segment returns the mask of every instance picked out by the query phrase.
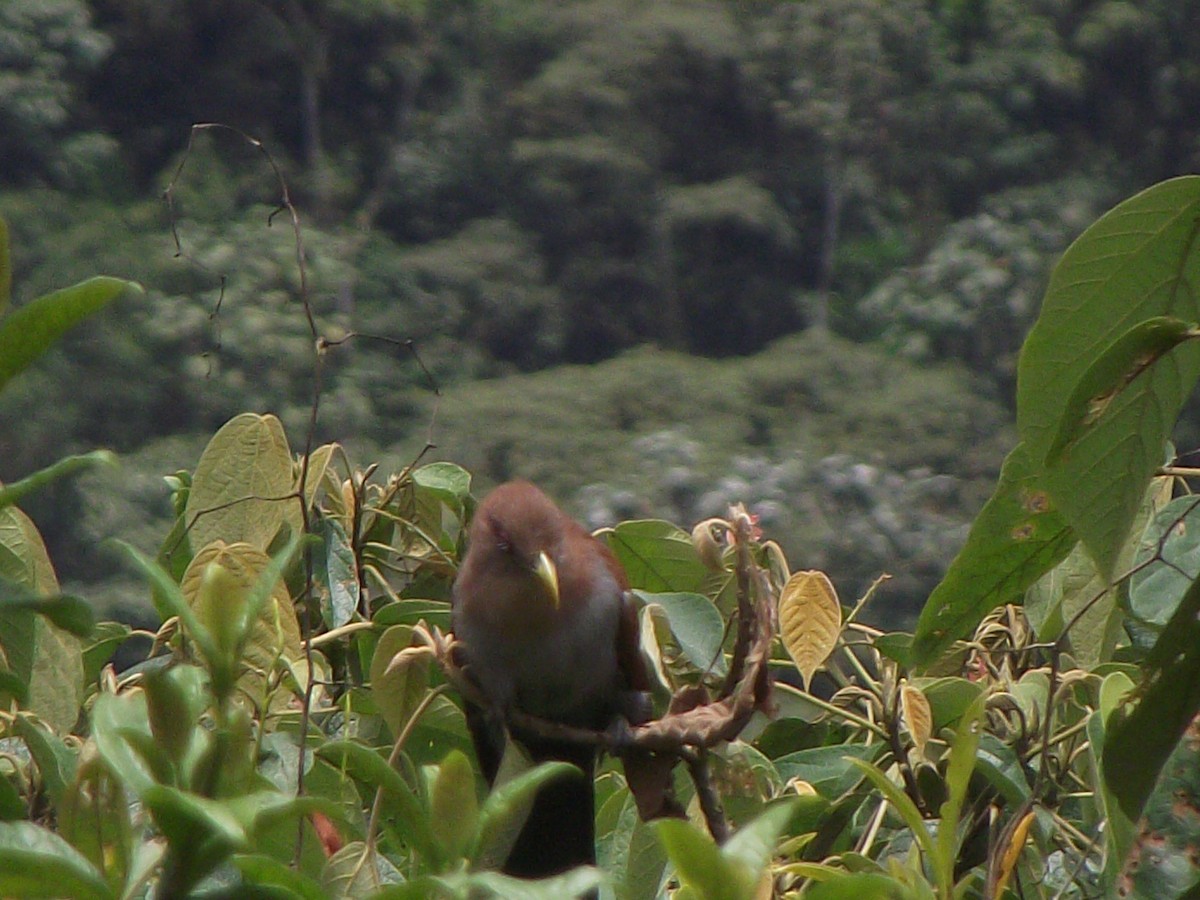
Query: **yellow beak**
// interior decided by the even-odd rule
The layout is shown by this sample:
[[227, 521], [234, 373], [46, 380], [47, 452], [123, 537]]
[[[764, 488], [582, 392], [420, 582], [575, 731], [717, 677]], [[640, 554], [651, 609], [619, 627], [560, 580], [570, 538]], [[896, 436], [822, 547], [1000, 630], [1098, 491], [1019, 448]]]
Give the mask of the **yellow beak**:
[[545, 551], [539, 553], [535, 561], [533, 569], [534, 573], [543, 584], [555, 609], [559, 607], [560, 599], [558, 577], [556, 567]]

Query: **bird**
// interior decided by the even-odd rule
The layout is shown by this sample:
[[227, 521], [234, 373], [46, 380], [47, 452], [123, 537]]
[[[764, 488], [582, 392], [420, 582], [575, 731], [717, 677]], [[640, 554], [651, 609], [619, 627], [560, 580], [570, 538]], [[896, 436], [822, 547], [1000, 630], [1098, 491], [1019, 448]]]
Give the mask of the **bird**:
[[637, 611], [629, 595], [626, 575], [612, 551], [529, 481], [510, 481], [495, 488], [477, 506], [467, 535], [468, 544], [452, 589], [451, 626], [468, 676], [487, 700], [488, 709], [466, 702], [467, 721], [481, 769], [490, 784], [495, 780], [508, 735], [520, 743], [533, 761], [562, 760], [575, 764], [583, 774], [549, 781], [539, 792], [502, 870], [510, 875], [528, 878], [550, 876], [581, 865], [595, 864], [593, 781], [597, 748], [506, 728], [508, 715], [513, 709], [551, 722], [603, 731], [622, 721], [643, 722], [649, 715], [649, 681], [639, 642]]

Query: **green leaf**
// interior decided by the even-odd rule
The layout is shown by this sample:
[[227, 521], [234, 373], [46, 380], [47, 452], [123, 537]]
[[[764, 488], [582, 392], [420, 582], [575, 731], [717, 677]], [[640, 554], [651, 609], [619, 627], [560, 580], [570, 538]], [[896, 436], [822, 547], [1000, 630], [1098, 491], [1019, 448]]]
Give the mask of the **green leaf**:
[[599, 806], [596, 825], [598, 858], [599, 866], [612, 877], [617, 894], [623, 900], [656, 900], [668, 861], [660, 842], [656, 840], [650, 825], [640, 818], [635, 802], [624, 784]]
[[84, 454], [65, 457], [51, 465], [7, 486], [0, 486], [0, 508], [18, 503], [26, 496], [56, 480], [82, 471], [86, 471], [100, 466], [116, 467], [117, 457], [112, 452], [105, 450], [99, 450]]
[[[113, 891], [120, 891], [128, 881], [131, 859], [137, 842], [129, 798], [124, 788], [94, 756], [88, 753], [88, 758], [79, 768], [77, 776], [69, 785], [65, 794], [56, 804], [55, 828], [58, 834], [86, 857], [102, 874]], [[140, 820], [135, 830], [140, 834], [141, 824]]]
[[724, 676], [727, 667], [721, 648], [726, 629], [724, 620], [714, 604], [703, 594], [686, 592], [656, 593], [636, 590], [632, 591], [645, 603], [656, 606], [664, 612], [670, 629], [682, 652], [693, 665], [702, 671], [710, 671], [718, 676]]
[[1161, 777], [1146, 801], [1139, 826], [1131, 841], [1118, 884], [1132, 880], [1134, 890], [1131, 896], [1140, 900], [1193, 896], [1200, 885], [1200, 857], [1196, 854], [1200, 843], [1200, 718], [1192, 724], [1185, 738], [1178, 743], [1163, 767]]
[[[1162, 182], [1121, 203], [1088, 228], [1066, 252], [1051, 276], [1041, 314], [1023, 346], [1018, 369], [1017, 425], [1031, 458], [1040, 462], [1050, 457], [1078, 386], [1111, 346], [1146, 320], [1166, 315], [1190, 322], [1200, 318], [1200, 299], [1191, 281], [1200, 230], [1200, 176], [1189, 176]], [[1067, 453], [1045, 471], [1044, 489], [1052, 496], [1065, 522], [1079, 535], [1106, 579], [1112, 574], [1119, 549], [1129, 533], [1148, 482], [1159, 464], [1178, 413], [1200, 374], [1200, 346], [1187, 345], [1160, 359], [1149, 372], [1127, 384], [1094, 423], [1076, 436]]]
[[921, 690], [929, 704], [932, 716], [932, 731], [935, 735], [944, 727], [954, 724], [964, 715], [982, 691], [982, 687], [979, 683], [969, 681], [965, 678], [948, 676], [930, 680], [922, 679], [914, 679], [912, 683]]
[[74, 781], [77, 767], [77, 755], [57, 735], [36, 723], [32, 718], [26, 715], [18, 715], [14, 721], [14, 730], [24, 741], [37, 765], [46, 792], [56, 804], [60, 803], [69, 785]]
[[[437, 898], [444, 897], [458, 898], [464, 895], [443, 888], [443, 880], [435, 876], [418, 876], [406, 879], [386, 856], [357, 842], [350, 842], [330, 856], [321, 874], [322, 886], [328, 898], [346, 898], [398, 896]], [[423, 892], [392, 894], [393, 886], [404, 890], [417, 885]], [[390, 886], [379, 890], [380, 884]]]
[[471, 474], [460, 466], [449, 462], [436, 462], [419, 468], [413, 471], [412, 476], [414, 483], [423, 488], [443, 495], [443, 499], [449, 503], [453, 509], [461, 510], [466, 499], [470, 495]]
[[654, 593], [671, 592], [701, 593], [710, 573], [698, 556], [688, 533], [671, 523], [659, 520], [636, 520], [624, 522], [598, 535], [610, 548], [624, 567], [632, 588]]
[[1031, 795], [1031, 788], [1020, 760], [1013, 748], [1004, 743], [993, 735], [985, 732], [981, 734], [976, 753], [975, 765], [980, 774], [1008, 801], [1012, 808], [1016, 808]]
[[287, 504], [297, 505], [298, 501], [289, 495], [293, 492], [292, 463], [287, 441], [281, 423], [275, 416], [242, 413], [223, 425], [211, 439], [198, 462], [187, 501], [186, 512], [191, 546], [197, 552], [212, 541], [222, 540], [227, 543], [246, 542], [265, 552], [284, 521]]
[[1117, 639], [1121, 616], [1117, 601], [1119, 591], [1110, 588], [1084, 547], [1080, 544], [1075, 546], [1065, 559], [1039, 579], [1026, 593], [1025, 602], [1026, 610], [1040, 640], [1056, 640], [1067, 625], [1071, 625], [1070, 646], [1076, 663], [1082, 668], [1089, 669], [1110, 658]]
[[243, 826], [223, 803], [163, 785], [153, 785], [143, 792], [141, 799], [152, 815], [158, 828], [167, 839], [170, 854], [176, 858], [182, 884], [191, 885], [225, 861], [237, 850], [247, 847], [249, 838]]
[[920, 813], [912, 800], [876, 766], [860, 759], [850, 758], [849, 762], [859, 769], [892, 806], [900, 816], [911, 833], [913, 838], [933, 867], [938, 872], [939, 854]]
[[92, 731], [97, 750], [112, 774], [139, 797], [155, 785], [155, 776], [145, 757], [130, 744], [131, 736], [141, 745], [152, 740], [145, 694], [132, 692], [118, 695], [103, 693], [97, 697], [92, 712]]
[[505, 875], [495, 872], [456, 873], [439, 876], [424, 876], [388, 886], [367, 895], [371, 900], [432, 900], [436, 898], [453, 898], [494, 897], [506, 900], [560, 900], [564, 898], [585, 896], [605, 882], [603, 873], [592, 867], [581, 867], [546, 879], [530, 880]]
[[1157, 316], [1134, 325], [1101, 353], [1088, 368], [1072, 392], [1044, 462], [1045, 467], [1053, 466], [1089, 428], [1094, 427], [1122, 391], [1166, 354], [1185, 341], [1196, 338], [1195, 325], [1167, 316]]
[[116, 650], [131, 634], [132, 629], [124, 623], [112, 621], [104, 621], [97, 624], [90, 637], [90, 641], [83, 649], [83, 684], [88, 685], [95, 683], [102, 669], [111, 659]]
[[507, 900], [559, 900], [570, 897], [581, 897], [603, 884], [605, 875], [593, 867], [581, 867], [559, 875], [535, 881], [521, 879], [494, 872], [471, 873], [462, 879], [464, 893], [460, 896], [475, 897], [481, 889], [485, 896], [501, 897]]
[[25, 819], [28, 813], [27, 804], [13, 783], [7, 775], [0, 773], [0, 822], [12, 821]]
[[[28, 685], [28, 708], [39, 715], [56, 730], [65, 732], [75, 725], [83, 695], [82, 664], [79, 639], [26, 610], [0, 608], [0, 642], [12, 673]], [[32, 521], [15, 506], [0, 508], [0, 576], [32, 590], [38, 596], [51, 597], [59, 593], [58, 582], [41, 536]]]
[[450, 605], [449, 601], [420, 598], [414, 598], [388, 603], [378, 608], [372, 616], [372, 621], [378, 626], [385, 627], [398, 624], [414, 625], [423, 620], [430, 625], [435, 625], [446, 631], [450, 631]]
[[[1105, 872], [1107, 883], [1114, 884], [1120, 864], [1125, 860], [1132, 841], [1134, 830], [1131, 822], [1125, 815], [1108, 785], [1108, 780], [1104, 771], [1102, 751], [1106, 743], [1105, 724], [1107, 713], [1102, 707], [1088, 716], [1086, 731], [1089, 742], [1089, 754], [1095, 767], [1096, 779], [1093, 795], [1099, 814], [1106, 823], [1103, 837], [1108, 850], [1105, 856]], [[1105, 680], [1117, 678], [1129, 680], [1119, 673], [1114, 673]]]
[[389, 766], [384, 758], [364, 745], [351, 741], [329, 741], [316, 751], [317, 755], [338, 767], [346, 769], [357, 780], [375, 789], [382, 789], [387, 807], [401, 836], [410, 844], [415, 852], [430, 860], [440, 859], [436, 840], [433, 835], [429, 814], [412, 789], [396, 770]]
[[1118, 710], [1106, 724], [1106, 740], [1103, 753], [1103, 768], [1108, 785], [1127, 817], [1132, 821], [1137, 820], [1161, 770], [1189, 725], [1200, 710], [1200, 607], [1200, 581], [1196, 581], [1186, 594], [1147, 659], [1147, 667], [1158, 670], [1133, 711], [1123, 718]]
[[305, 900], [325, 900], [328, 896], [314, 879], [271, 857], [259, 854], [235, 854], [232, 859], [233, 865], [240, 871], [245, 882], [252, 885], [280, 889]]
[[881, 742], [868, 745], [858, 744], [817, 747], [794, 752], [774, 760], [775, 768], [784, 782], [796, 779], [806, 782], [828, 799], [834, 799], [849, 790], [861, 777], [850, 761], [851, 757], [867, 762], [875, 760], [883, 750]]
[[724, 856], [711, 837], [689, 821], [679, 819], [660, 819], [651, 824], [655, 833], [665, 849], [671, 862], [684, 884], [706, 900], [743, 900], [751, 896], [756, 880], [752, 871]]
[[810, 900], [906, 900], [916, 895], [900, 882], [884, 874], [863, 872], [847, 875], [814, 885], [805, 895]]
[[323, 517], [321, 523], [322, 549], [318, 577], [326, 591], [322, 596], [322, 617], [329, 628], [337, 628], [351, 621], [359, 609], [360, 593], [356, 561], [348, 536], [339, 521], [331, 517]]
[[14, 897], [41, 897], [52, 898], [68, 896], [80, 900], [114, 897], [102, 876], [88, 860], [59, 836], [30, 822], [0, 822], [0, 895]]
[[102, 276], [98, 276], [64, 289], [40, 297], [16, 309], [0, 322], [0, 390], [12, 378], [28, 366], [48, 349], [69, 329], [101, 309], [117, 297], [127, 292], [142, 293], [142, 288], [133, 282]]
[[[430, 654], [421, 648], [413, 647], [413, 626], [397, 625], [386, 630], [376, 645], [370, 668], [371, 692], [381, 715], [394, 736], [399, 735], [422, 700], [429, 687], [429, 675]], [[408, 658], [392, 668], [391, 663], [397, 655], [407, 652]]]
[[1006, 458], [996, 490], [970, 528], [967, 541], [922, 609], [911, 649], [910, 664], [917, 669], [928, 668], [955, 641], [970, 634], [988, 612], [1000, 605], [1017, 600], [1033, 583], [1069, 553], [1077, 539], [1055, 507], [1036, 472], [1030, 448], [1021, 443]]
[[967, 795], [970, 779], [975, 767], [982, 728], [981, 722], [986, 708], [986, 697], [982, 692], [963, 716], [951, 745], [946, 775], [948, 797], [939, 810], [940, 819], [935, 845], [937, 854], [932, 858], [942, 896], [949, 896], [953, 883], [953, 869], [957, 857], [958, 825]]
[[475, 792], [475, 776], [470, 761], [464, 753], [455, 749], [449, 753], [438, 768], [430, 797], [431, 823], [434, 836], [444, 849], [446, 858], [452, 860], [462, 857], [475, 834], [479, 816], [478, 804]]
[[566, 762], [549, 762], [538, 764], [509, 778], [511, 752], [507, 750], [497, 780], [480, 810], [477, 836], [467, 856], [475, 863], [502, 862], [507, 856], [538, 791], [548, 782], [557, 778], [582, 776], [578, 768]]
[[0, 670], [0, 700], [6, 701], [9, 697], [21, 705], [28, 704], [29, 689], [27, 680], [23, 679], [15, 673], [5, 668]]
[[201, 717], [212, 701], [207, 673], [196, 665], [182, 664], [161, 668], [144, 674], [142, 684], [146, 698], [150, 729], [159, 744], [177, 765], [181, 764], [194, 739], [197, 729], [201, 729]]
[[1132, 615], [1142, 622], [1160, 628], [1166, 625], [1192, 584], [1200, 575], [1200, 497], [1184, 496], [1173, 500], [1161, 510], [1144, 532], [1135, 561], [1137, 568], [1129, 582], [1129, 604]]
[[185, 629], [207, 659], [215, 659], [218, 654], [212, 636], [202, 624], [183, 595], [180, 587], [162, 566], [146, 557], [134, 547], [117, 539], [115, 546], [122, 551], [151, 585], [160, 604], [169, 616], [178, 616]]
[[72, 634], [82, 637], [90, 635], [95, 627], [95, 619], [90, 605], [80, 598], [69, 595], [42, 596], [24, 585], [0, 576], [0, 608], [9, 611], [23, 611], [42, 616], [59, 628]]
[[784, 831], [797, 807], [796, 800], [786, 800], [771, 805], [735, 833], [724, 846], [721, 851], [725, 857], [753, 873], [753, 881], [756, 885], [772, 857], [779, 838]]

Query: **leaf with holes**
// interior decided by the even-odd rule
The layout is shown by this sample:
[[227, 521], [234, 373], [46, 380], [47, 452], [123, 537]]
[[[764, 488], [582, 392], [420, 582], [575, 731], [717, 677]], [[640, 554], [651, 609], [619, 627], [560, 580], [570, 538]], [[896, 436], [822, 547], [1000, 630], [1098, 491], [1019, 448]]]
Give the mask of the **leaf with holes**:
[[822, 571], [810, 570], [794, 573], [785, 584], [779, 597], [779, 625], [784, 644], [802, 676], [807, 690], [810, 686], [812, 677], [835, 647], [841, 630], [841, 609], [833, 584]]

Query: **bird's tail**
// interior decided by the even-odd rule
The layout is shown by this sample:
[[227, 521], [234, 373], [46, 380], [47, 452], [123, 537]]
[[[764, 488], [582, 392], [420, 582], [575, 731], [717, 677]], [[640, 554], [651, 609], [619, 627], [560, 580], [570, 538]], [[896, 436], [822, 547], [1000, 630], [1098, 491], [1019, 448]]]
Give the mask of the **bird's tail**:
[[546, 877], [582, 865], [594, 865], [596, 861], [594, 825], [594, 774], [596, 759], [595, 748], [540, 739], [526, 742], [526, 748], [534, 762], [560, 760], [575, 764], [584, 774], [573, 773], [550, 781], [538, 793], [528, 818], [504, 866], [504, 872], [519, 877]]

